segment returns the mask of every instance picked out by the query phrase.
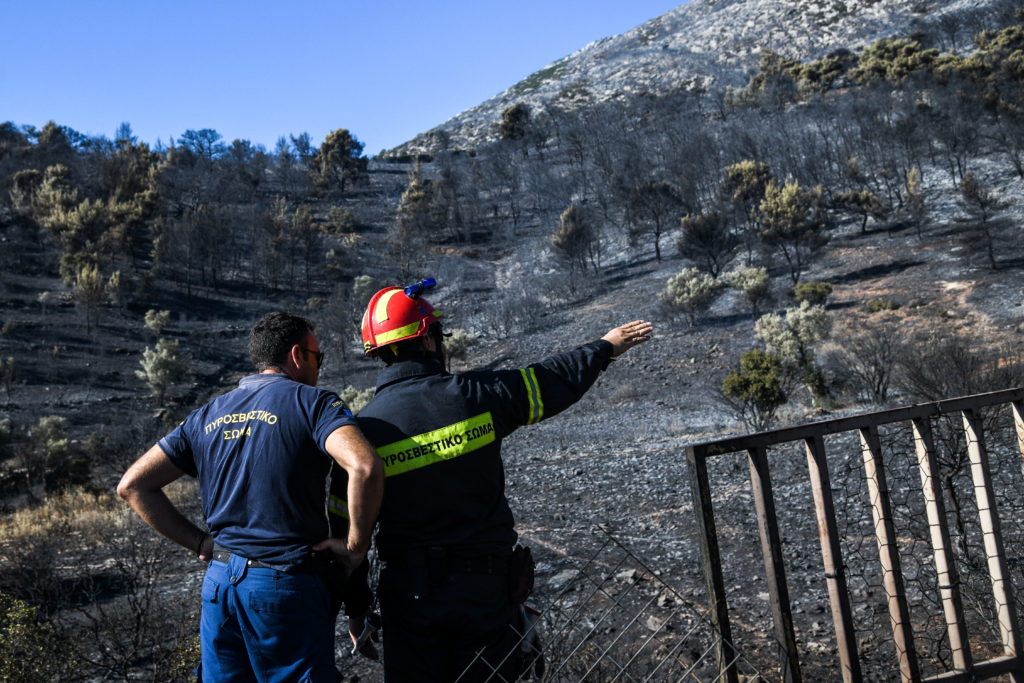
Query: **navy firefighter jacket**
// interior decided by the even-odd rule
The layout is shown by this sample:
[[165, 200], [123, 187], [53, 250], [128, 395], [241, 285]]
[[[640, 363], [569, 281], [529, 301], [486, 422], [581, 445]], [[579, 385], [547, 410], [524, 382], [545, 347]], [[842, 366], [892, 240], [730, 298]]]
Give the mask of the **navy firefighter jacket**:
[[[387, 367], [379, 375], [375, 396], [357, 415], [358, 425], [376, 449], [385, 469], [386, 480], [377, 536], [378, 551], [383, 560], [400, 558], [406, 550], [442, 545], [452, 553], [468, 555], [507, 554], [516, 540], [513, 517], [505, 495], [504, 471], [500, 454], [501, 441], [518, 427], [555, 415], [579, 400], [609, 363], [613, 347], [608, 341], [598, 340], [521, 369], [473, 371], [452, 375], [436, 361], [406, 361]], [[344, 490], [335, 489], [335, 493], [344, 497]]]

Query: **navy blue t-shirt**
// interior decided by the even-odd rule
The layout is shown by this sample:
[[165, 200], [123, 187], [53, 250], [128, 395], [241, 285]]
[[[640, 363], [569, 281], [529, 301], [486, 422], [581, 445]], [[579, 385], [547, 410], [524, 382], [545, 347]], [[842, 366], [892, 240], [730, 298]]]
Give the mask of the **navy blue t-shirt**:
[[269, 373], [243, 377], [237, 389], [216, 398], [190, 414], [178, 427], [157, 444], [177, 467], [198, 479], [204, 516], [216, 543], [245, 557], [259, 560], [283, 572], [297, 567], [309, 554], [310, 546], [329, 536], [326, 508], [326, 480], [331, 461], [324, 448], [327, 437], [339, 427], [356, 424], [352, 414], [336, 394], [296, 382], [282, 374]]

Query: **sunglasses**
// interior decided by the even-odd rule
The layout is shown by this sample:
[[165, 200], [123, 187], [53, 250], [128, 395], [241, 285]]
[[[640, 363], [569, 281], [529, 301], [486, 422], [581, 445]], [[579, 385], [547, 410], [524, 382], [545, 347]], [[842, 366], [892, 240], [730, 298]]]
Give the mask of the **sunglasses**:
[[321, 351], [316, 351], [300, 346], [299, 348], [305, 352], [314, 354], [316, 358], [317, 366], [318, 370], [320, 369], [323, 363], [325, 357], [325, 353]]

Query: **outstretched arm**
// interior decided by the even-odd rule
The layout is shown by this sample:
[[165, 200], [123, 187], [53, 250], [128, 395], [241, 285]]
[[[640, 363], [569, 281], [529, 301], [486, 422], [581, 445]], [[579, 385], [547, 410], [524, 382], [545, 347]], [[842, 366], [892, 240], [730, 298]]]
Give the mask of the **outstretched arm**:
[[653, 332], [653, 324], [642, 320], [637, 320], [612, 329], [601, 338], [613, 344], [612, 358], [619, 356], [635, 346], [650, 340]]
[[117, 492], [147, 524], [171, 540], [196, 553], [202, 561], [207, 562], [212, 558], [213, 544], [212, 538], [189, 520], [170, 501], [162, 489], [185, 474], [167, 456], [159, 445], [155, 445], [127, 469], [118, 485]]

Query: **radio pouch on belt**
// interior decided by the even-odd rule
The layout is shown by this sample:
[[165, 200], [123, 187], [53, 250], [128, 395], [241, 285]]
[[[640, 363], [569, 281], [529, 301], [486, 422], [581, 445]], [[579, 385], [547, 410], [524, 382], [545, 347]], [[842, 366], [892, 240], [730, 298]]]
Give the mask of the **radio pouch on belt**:
[[519, 605], [524, 603], [531, 594], [534, 586], [535, 563], [530, 548], [517, 544], [513, 550], [509, 566], [509, 597], [512, 604]]

